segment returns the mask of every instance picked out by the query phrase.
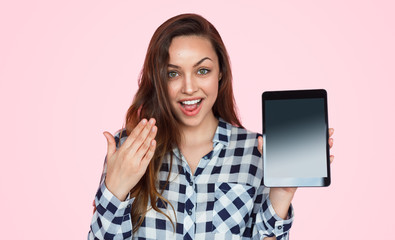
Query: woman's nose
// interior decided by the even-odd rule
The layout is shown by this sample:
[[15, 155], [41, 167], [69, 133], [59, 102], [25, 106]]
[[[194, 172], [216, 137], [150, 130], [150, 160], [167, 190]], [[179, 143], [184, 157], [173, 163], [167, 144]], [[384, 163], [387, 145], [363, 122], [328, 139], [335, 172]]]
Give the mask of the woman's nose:
[[189, 75], [185, 75], [183, 81], [183, 85], [182, 89], [183, 93], [188, 94], [192, 94], [198, 90], [198, 89], [196, 81], [193, 76]]

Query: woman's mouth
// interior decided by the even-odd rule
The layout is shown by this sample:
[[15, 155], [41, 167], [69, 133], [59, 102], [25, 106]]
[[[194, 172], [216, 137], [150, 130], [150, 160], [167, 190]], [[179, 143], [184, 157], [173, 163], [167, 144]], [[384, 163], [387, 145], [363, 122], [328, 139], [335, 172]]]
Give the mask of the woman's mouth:
[[187, 100], [178, 102], [180, 103], [180, 105], [181, 109], [184, 114], [188, 116], [193, 116], [198, 114], [201, 108], [201, 104], [203, 100], [202, 97], [201, 99]]

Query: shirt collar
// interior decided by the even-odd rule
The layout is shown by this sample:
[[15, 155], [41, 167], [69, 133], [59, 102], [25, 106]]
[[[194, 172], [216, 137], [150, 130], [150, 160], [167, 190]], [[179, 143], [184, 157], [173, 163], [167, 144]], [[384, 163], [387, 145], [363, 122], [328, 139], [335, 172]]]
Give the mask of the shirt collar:
[[224, 146], [228, 146], [229, 144], [231, 132], [231, 125], [221, 118], [219, 118], [218, 126], [215, 133], [213, 138], [213, 142], [214, 144], [218, 142], [219, 143], [223, 144]]
[[[223, 119], [219, 117], [218, 120], [218, 125], [212, 141], [214, 146], [218, 143], [220, 143], [225, 146], [227, 147], [229, 144], [230, 139], [231, 135], [231, 125]], [[181, 159], [181, 158], [178, 147], [174, 147], [173, 149], [173, 153], [179, 158]]]

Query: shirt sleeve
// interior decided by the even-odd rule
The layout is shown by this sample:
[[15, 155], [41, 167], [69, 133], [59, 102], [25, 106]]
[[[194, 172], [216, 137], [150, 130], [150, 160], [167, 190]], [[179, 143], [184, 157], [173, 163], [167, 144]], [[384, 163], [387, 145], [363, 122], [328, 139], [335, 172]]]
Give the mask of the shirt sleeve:
[[287, 219], [283, 219], [277, 215], [270, 201], [268, 192], [269, 188], [265, 188], [266, 194], [263, 194], [264, 200], [261, 207], [258, 212], [256, 216], [255, 228], [256, 232], [255, 234], [259, 234], [259, 239], [263, 239], [265, 237], [271, 237], [275, 236], [277, 240], [289, 240], [289, 233], [294, 217], [294, 212], [293, 208], [291, 204], [289, 209]]
[[88, 240], [95, 239], [131, 239], [132, 235], [131, 210], [132, 205], [134, 198], [127, 197], [126, 201], [121, 201], [110, 192], [106, 187], [104, 181], [98, 190], [96, 194], [95, 201], [96, 210], [92, 218], [90, 229], [88, 236]]
[[[101, 176], [99, 187], [95, 196], [95, 210], [92, 219], [88, 236], [88, 240], [105, 239], [131, 239], [132, 235], [131, 210], [134, 198], [131, 198], [129, 193], [125, 201], [121, 201], [108, 190], [105, 184], [105, 180], [107, 169], [107, 159], [105, 158], [102, 175]], [[114, 136], [118, 149], [119, 147], [119, 132]]]

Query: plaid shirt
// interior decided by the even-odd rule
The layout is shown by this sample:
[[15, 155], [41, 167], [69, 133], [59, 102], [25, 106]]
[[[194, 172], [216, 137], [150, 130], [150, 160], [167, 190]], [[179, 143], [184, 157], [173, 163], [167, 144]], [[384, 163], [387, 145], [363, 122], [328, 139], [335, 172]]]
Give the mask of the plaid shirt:
[[[135, 199], [128, 196], [126, 200], [122, 202], [115, 197], [105, 186], [106, 163], [105, 163], [100, 185], [95, 198], [96, 211], [93, 216], [89, 233], [88, 239], [203, 239], [259, 239], [274, 236], [278, 239], [284, 240], [289, 239], [289, 232], [293, 219], [293, 209], [291, 205], [286, 220], [281, 219], [275, 212], [268, 197], [269, 189], [263, 186], [263, 175], [261, 155], [258, 150], [257, 134], [241, 128], [233, 126], [220, 118], [213, 140], [213, 150], [202, 158], [194, 174], [191, 174], [191, 170], [184, 157], [177, 148], [173, 149], [173, 164], [170, 174], [170, 181], [163, 193], [164, 197], [169, 200], [175, 210], [176, 218], [171, 207], [158, 201], [157, 206], [171, 217], [175, 225], [175, 230], [170, 222], [164, 215], [153, 210], [149, 210], [141, 226], [136, 233], [132, 234], [132, 226], [130, 213]], [[169, 154], [163, 162], [159, 175], [160, 184], [164, 183], [170, 170]], [[118, 147], [127, 139], [126, 132], [123, 128], [122, 139], [119, 139], [120, 131], [114, 136]]]

